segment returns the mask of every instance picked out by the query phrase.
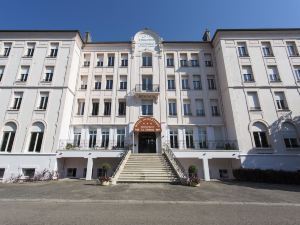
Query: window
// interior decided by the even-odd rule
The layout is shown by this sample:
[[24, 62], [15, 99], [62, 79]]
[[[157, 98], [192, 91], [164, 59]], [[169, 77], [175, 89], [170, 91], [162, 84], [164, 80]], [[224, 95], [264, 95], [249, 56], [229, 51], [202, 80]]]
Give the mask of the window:
[[198, 67], [199, 65], [198, 54], [194, 53], [192, 53], [191, 56], [191, 66], [194, 67]]
[[282, 125], [282, 129], [284, 141], [286, 148], [298, 148], [299, 146], [298, 144], [297, 131], [294, 125], [288, 122], [284, 122]]
[[268, 66], [268, 68], [267, 68], [269, 76], [270, 82], [279, 82], [281, 81], [280, 78], [278, 71], [277, 66]]
[[151, 100], [142, 100], [142, 115], [153, 115], [153, 101]]
[[104, 60], [104, 55], [102, 54], [97, 54], [97, 67], [103, 67], [103, 60], [104, 62], [103, 58]]
[[195, 100], [196, 106], [196, 115], [199, 116], [205, 116], [204, 104], [203, 99], [197, 99]]
[[77, 115], [84, 115], [85, 101], [84, 99], [78, 99], [78, 106]]
[[127, 90], [127, 76], [120, 76], [120, 90]]
[[168, 82], [167, 80], [168, 86], [168, 90], [175, 90], [176, 89], [175, 82], [175, 76], [173, 75], [169, 75], [168, 78]]
[[185, 130], [185, 134], [186, 148], [194, 148], [193, 134], [193, 130]]
[[25, 56], [30, 57], [32, 57], [34, 53], [35, 47], [35, 43], [27, 43], [27, 50], [25, 54]]
[[208, 148], [207, 143], [207, 137], [206, 128], [204, 127], [200, 127], [198, 128], [199, 142], [199, 148], [202, 149]]
[[89, 130], [89, 148], [94, 148], [96, 145], [97, 134], [97, 130]]
[[4, 66], [0, 66], [0, 82], [2, 80], [4, 72], [5, 67]]
[[259, 101], [257, 92], [247, 92], [247, 96], [248, 100], [249, 108], [250, 111], [261, 110], [260, 104]]
[[188, 76], [182, 76], [182, 89], [185, 90], [189, 89], [189, 81]]
[[199, 75], [193, 75], [193, 86], [195, 90], [201, 90], [202, 88], [201, 80], [201, 76]]
[[86, 90], [87, 88], [88, 76], [81, 76], [81, 82], [80, 89], [82, 90]]
[[188, 66], [187, 55], [188, 54], [180, 54], [180, 66], [183, 67], [187, 67]]
[[93, 116], [97, 116], [99, 113], [99, 100], [97, 99], [92, 99], [92, 114]]
[[153, 85], [152, 76], [142, 76], [142, 90], [147, 91], [152, 91], [153, 89]]
[[45, 82], [51, 82], [53, 78], [54, 67], [52, 66], [47, 66], [45, 69], [45, 76], [43, 80]]
[[171, 99], [173, 100], [169, 100], [168, 104], [169, 106], [169, 116], [176, 116], [177, 114], [177, 109], [176, 100], [175, 100]]
[[30, 67], [28, 66], [21, 66], [20, 75], [19, 80], [17, 81], [25, 82], [27, 81]]
[[108, 67], [113, 67], [114, 66], [114, 62], [115, 58], [114, 54], [109, 54], [108, 57]]
[[67, 177], [76, 177], [77, 169], [78, 168], [67, 168]]
[[8, 57], [10, 53], [12, 45], [12, 43], [4, 43], [3, 54], [2, 52], [3, 56]]
[[171, 129], [169, 130], [170, 142], [170, 147], [173, 148], [178, 148], [178, 131], [175, 129]]
[[212, 55], [209, 53], [205, 53], [204, 56], [205, 62], [205, 66], [208, 67], [212, 67], [213, 65], [212, 59]]
[[12, 150], [14, 141], [17, 128], [16, 124], [12, 122], [7, 122], [9, 123], [6, 123], [3, 130], [3, 134], [1, 144], [1, 152], [11, 152]]
[[79, 131], [75, 131], [74, 134], [73, 146], [76, 147], [80, 147], [81, 137], [81, 132]]
[[273, 57], [273, 54], [270, 42], [262, 42], [262, 48], [264, 57]]
[[294, 56], [299, 56], [299, 51], [298, 53], [297, 47], [295, 42], [287, 42], [287, 47], [289, 56], [293, 57]]
[[0, 179], [3, 179], [5, 172], [5, 168], [0, 168]]
[[104, 115], [106, 116], [111, 115], [111, 101], [109, 100], [105, 100], [104, 105]]
[[40, 95], [40, 101], [38, 107], [39, 110], [46, 110], [47, 108], [48, 101], [49, 97], [49, 93], [47, 92], [41, 92]]
[[57, 57], [59, 45], [58, 43], [51, 43], [50, 46], [50, 50], [49, 57]]
[[106, 79], [106, 90], [112, 90], [113, 88], [113, 78], [111, 76], [107, 76]]
[[207, 75], [208, 87], [209, 90], [215, 90], [216, 89], [216, 85], [215, 76], [213, 75]]
[[253, 128], [253, 136], [256, 148], [267, 148], [269, 147], [267, 135], [267, 128], [263, 123], [259, 122], [255, 122], [253, 125], [252, 130]]
[[90, 61], [91, 55], [89, 54], [84, 54], [84, 61], [83, 66], [85, 67], [89, 67], [90, 65]]
[[23, 175], [24, 177], [33, 178], [35, 174], [35, 168], [24, 168], [22, 169]]
[[31, 129], [31, 134], [29, 146], [28, 151], [31, 152], [40, 152], [41, 150], [43, 137], [44, 135], [44, 126], [41, 122], [37, 122], [35, 123], [34, 123]]
[[126, 101], [124, 100], [119, 100], [118, 115], [121, 116], [125, 116], [126, 114]]
[[94, 85], [95, 90], [101, 90], [101, 76], [95, 76], [95, 87]]
[[212, 116], [220, 116], [220, 114], [218, 106], [218, 100], [214, 99], [212, 100], [210, 100], [211, 109], [212, 113]]
[[117, 147], [120, 148], [124, 148], [125, 146], [125, 128], [121, 128], [123, 129], [117, 129]]
[[284, 92], [274, 92], [276, 104], [278, 110], [287, 110], [288, 108], [285, 97]]
[[174, 54], [170, 53], [169, 52], [166, 56], [167, 60], [166, 58], [167, 62], [167, 67], [173, 67], [174, 65]]
[[254, 82], [254, 79], [253, 75], [252, 68], [251, 66], [242, 66], [242, 71], [244, 82]]
[[128, 65], [128, 54], [121, 54], [121, 66], [123, 67], [127, 67]]
[[[295, 66], [294, 69], [296, 78], [299, 83], [300, 80], [300, 66]], [[0, 78], [1, 76], [1, 67], [0, 69]], [[1, 77], [0, 79], [1, 81]]]
[[145, 67], [152, 67], [152, 54], [150, 53], [143, 53], [142, 58], [142, 66]]
[[191, 104], [189, 100], [183, 100], [183, 107], [184, 115], [187, 116], [192, 115], [191, 108]]
[[237, 44], [238, 48], [238, 52], [240, 57], [246, 57], [250, 56], [248, 54], [246, 43], [247, 42], [240, 42]]
[[101, 147], [104, 148], [108, 148], [109, 144], [109, 129], [102, 129], [102, 138]]
[[15, 110], [19, 110], [20, 108], [23, 96], [23, 92], [16, 92], [15, 91], [14, 96], [12, 103], [11, 109]]

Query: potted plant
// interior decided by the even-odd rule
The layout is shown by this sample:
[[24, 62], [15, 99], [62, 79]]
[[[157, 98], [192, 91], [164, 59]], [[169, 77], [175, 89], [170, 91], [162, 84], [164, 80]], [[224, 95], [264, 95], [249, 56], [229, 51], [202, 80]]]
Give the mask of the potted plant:
[[74, 146], [70, 143], [67, 143], [65, 147], [67, 150], [74, 148], [72, 147]]
[[196, 176], [192, 176], [194, 177], [190, 177], [188, 182], [189, 186], [195, 187], [199, 187], [200, 185], [200, 179]]
[[196, 166], [195, 165], [191, 165], [188, 169], [189, 178], [190, 177], [195, 177], [196, 176], [197, 178], [197, 174], [198, 170]]
[[108, 171], [111, 167], [112, 166], [108, 163], [104, 163], [102, 164], [103, 176], [100, 176], [99, 179], [100, 185], [104, 186], [108, 186], [110, 182], [111, 179], [110, 178], [107, 174], [108, 174]]

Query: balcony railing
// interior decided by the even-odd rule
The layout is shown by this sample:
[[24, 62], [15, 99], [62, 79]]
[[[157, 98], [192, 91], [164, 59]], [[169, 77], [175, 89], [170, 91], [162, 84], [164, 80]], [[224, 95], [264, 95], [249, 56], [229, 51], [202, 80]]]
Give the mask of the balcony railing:
[[141, 84], [137, 84], [135, 87], [135, 92], [141, 92], [146, 93], [150, 92], [151, 93], [155, 92], [159, 92], [159, 85], [155, 84], [147, 85]]
[[179, 141], [177, 142], [178, 143], [169, 141], [166, 143], [171, 149], [186, 150], [239, 150], [238, 145], [236, 140], [224, 140], [206, 141], [202, 141], [195, 140], [191, 141]]
[[79, 140], [75, 140], [69, 139], [71, 140], [60, 140], [59, 143], [59, 150], [127, 150], [129, 149], [129, 145], [126, 141], [119, 143], [117, 143], [117, 140], [110, 140], [106, 141], [96, 140], [95, 144], [93, 144], [93, 142], [89, 140], [83, 140], [77, 141]]

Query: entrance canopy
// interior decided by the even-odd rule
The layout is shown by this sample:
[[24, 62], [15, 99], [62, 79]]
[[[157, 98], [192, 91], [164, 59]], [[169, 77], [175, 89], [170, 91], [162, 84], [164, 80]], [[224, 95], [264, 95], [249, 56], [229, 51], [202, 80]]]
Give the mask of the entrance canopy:
[[140, 119], [139, 119], [134, 126], [134, 132], [161, 132], [161, 128], [160, 124], [156, 119], [149, 117], [145, 117]]

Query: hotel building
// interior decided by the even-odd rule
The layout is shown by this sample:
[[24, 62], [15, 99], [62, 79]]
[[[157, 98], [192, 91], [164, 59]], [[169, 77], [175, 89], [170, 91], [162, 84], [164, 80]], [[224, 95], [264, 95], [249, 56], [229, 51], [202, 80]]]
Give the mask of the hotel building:
[[4, 180], [13, 175], [31, 176], [36, 172], [46, 169], [57, 172], [60, 178], [70, 177], [92, 179], [102, 175], [104, 162], [112, 165], [108, 172], [118, 182], [131, 182], [148, 181], [163, 182], [172, 181], [170, 177], [161, 178], [166, 168], [160, 168], [159, 162], [168, 165], [174, 179], [184, 177], [190, 165], [198, 166], [198, 176], [206, 180], [232, 178], [232, 169], [241, 167], [282, 170], [300, 170], [299, 130], [300, 126], [300, 66], [299, 47], [300, 29], [273, 29], [217, 30], [211, 40], [208, 30], [204, 33], [202, 41], [166, 41], [153, 31], [145, 29], [136, 33], [131, 41], [117, 42], [93, 42], [88, 32], [83, 39], [78, 31], [0, 31], [0, 132], [0, 175]]

